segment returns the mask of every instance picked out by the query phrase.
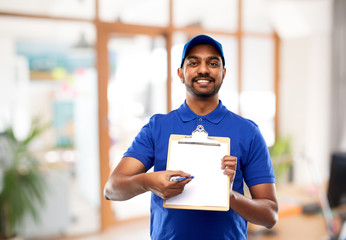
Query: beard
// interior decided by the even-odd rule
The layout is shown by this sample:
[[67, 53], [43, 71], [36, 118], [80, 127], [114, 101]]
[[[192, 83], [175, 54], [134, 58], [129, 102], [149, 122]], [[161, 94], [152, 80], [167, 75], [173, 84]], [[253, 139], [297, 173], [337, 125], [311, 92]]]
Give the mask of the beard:
[[[188, 83], [185, 79], [185, 77], [183, 77], [184, 83], [187, 91], [193, 95], [194, 96], [200, 98], [207, 98], [215, 96], [219, 91], [221, 87], [222, 83], [222, 80], [220, 84], [215, 84], [215, 78], [211, 77], [207, 74], [199, 74], [198, 76], [191, 79], [191, 84]], [[206, 92], [202, 91], [200, 91], [194, 87], [194, 83], [197, 82], [196, 78], [202, 78], [200, 77], [206, 78], [213, 82], [214, 82], [214, 86], [211, 90]]]

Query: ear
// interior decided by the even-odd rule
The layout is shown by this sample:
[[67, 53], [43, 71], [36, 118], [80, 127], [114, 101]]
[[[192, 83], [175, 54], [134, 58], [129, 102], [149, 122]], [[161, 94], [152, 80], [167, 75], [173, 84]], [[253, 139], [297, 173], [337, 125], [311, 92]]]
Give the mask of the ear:
[[222, 72], [223, 70], [223, 75], [222, 80], [225, 78], [226, 74], [226, 68], [223, 68]]
[[178, 68], [177, 71], [177, 73], [182, 83], [184, 83], [183, 70], [182, 68]]

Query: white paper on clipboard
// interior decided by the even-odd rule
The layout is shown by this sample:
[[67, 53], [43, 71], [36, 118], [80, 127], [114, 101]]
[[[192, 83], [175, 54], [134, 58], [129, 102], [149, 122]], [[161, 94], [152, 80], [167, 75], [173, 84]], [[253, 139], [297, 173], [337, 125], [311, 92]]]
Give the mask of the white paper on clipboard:
[[181, 170], [194, 176], [194, 179], [186, 185], [184, 191], [180, 194], [164, 201], [163, 205], [167, 208], [194, 209], [199, 210], [205, 210], [228, 211], [229, 207], [230, 181], [228, 176], [224, 175], [221, 166], [221, 158], [230, 154], [230, 139], [225, 137], [209, 137], [203, 126], [200, 124], [191, 136], [181, 135], [171, 135], [169, 144], [169, 148], [167, 160], [167, 170]]

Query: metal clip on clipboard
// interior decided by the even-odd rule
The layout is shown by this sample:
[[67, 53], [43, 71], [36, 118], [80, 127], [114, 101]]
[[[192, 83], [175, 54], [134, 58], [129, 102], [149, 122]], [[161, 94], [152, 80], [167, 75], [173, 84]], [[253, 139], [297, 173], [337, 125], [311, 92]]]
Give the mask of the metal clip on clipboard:
[[213, 139], [208, 137], [208, 131], [207, 133], [202, 125], [198, 125], [196, 129], [192, 132], [192, 136], [188, 136], [183, 140], [178, 141], [178, 144], [194, 144], [198, 145], [215, 146], [221, 146], [219, 142], [214, 140]]

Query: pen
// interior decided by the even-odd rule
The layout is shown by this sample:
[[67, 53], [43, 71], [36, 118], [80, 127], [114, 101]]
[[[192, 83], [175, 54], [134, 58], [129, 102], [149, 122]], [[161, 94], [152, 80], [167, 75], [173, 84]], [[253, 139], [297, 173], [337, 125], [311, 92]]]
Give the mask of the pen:
[[193, 176], [187, 177], [182, 177], [178, 176], [176, 177], [172, 177], [171, 176], [170, 181], [180, 181], [188, 179], [193, 179], [194, 177]]

